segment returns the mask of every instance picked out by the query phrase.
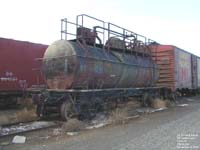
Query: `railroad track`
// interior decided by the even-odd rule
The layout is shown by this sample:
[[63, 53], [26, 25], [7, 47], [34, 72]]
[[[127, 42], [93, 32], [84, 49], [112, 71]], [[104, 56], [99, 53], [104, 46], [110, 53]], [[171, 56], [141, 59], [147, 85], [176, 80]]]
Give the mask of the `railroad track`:
[[33, 131], [40, 130], [48, 128], [57, 127], [61, 125], [61, 123], [57, 121], [31, 121], [33, 122], [20, 123], [18, 124], [5, 126], [0, 128], [0, 138], [3, 137], [7, 136], [20, 134], [22, 133], [29, 132]]

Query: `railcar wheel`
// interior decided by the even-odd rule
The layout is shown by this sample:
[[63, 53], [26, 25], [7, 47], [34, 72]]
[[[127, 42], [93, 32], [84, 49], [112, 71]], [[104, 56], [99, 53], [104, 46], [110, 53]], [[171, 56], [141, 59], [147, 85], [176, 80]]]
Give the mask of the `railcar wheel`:
[[71, 118], [73, 113], [72, 112], [72, 104], [68, 101], [64, 101], [61, 105], [60, 110], [60, 114], [62, 119], [66, 121], [70, 119], [68, 118]]

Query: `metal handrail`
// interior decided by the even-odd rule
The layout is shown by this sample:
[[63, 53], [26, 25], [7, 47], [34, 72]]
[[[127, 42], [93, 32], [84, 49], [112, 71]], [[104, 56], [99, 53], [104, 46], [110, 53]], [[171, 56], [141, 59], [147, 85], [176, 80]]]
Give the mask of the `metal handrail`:
[[[79, 14], [81, 15], [77, 15], [77, 22], [76, 22], [78, 25], [78, 18], [81, 17], [83, 18], [84, 16], [90, 18], [90, 19], [94, 19], [95, 20], [103, 23], [104, 25], [105, 21], [98, 19], [94, 17], [90, 16], [86, 14]], [[82, 21], [82, 25], [83, 27], [83, 23]], [[83, 22], [83, 19], [82, 20]]]
[[[143, 38], [141, 39], [143, 44], [141, 45], [147, 46], [156, 41], [149, 39], [146, 37], [142, 35], [136, 33], [132, 31], [126, 29], [115, 24], [101, 20], [91, 16], [85, 14], [81, 14], [76, 16], [76, 23], [71, 22], [69, 21], [65, 18], [61, 20], [62, 24], [61, 22], [61, 39], [63, 39], [63, 35], [62, 34], [65, 34], [65, 39], [67, 39], [67, 35], [77, 36], [77, 28], [81, 27], [85, 27], [84, 24], [84, 18], [86, 17], [93, 20], [100, 22], [103, 25], [101, 26], [94, 26], [93, 29], [89, 28], [87, 29], [90, 29], [96, 32], [101, 34], [101, 38], [97, 37], [100, 39], [102, 39], [103, 49], [106, 43], [106, 41], [105, 40], [110, 38], [111, 35], [113, 35], [122, 39], [126, 45], [129, 45], [134, 44], [134, 41], [138, 41], [138, 37]], [[76, 30], [75, 33], [68, 32], [67, 27], [68, 29], [68, 24], [74, 25], [76, 26]], [[109, 34], [107, 36], [105, 39], [105, 32]], [[113, 30], [113, 28], [117, 28], [120, 30]], [[98, 29], [103, 29], [100, 31], [96, 30]], [[81, 22], [79, 25], [80, 19], [81, 17]], [[121, 32], [118, 32], [119, 31]], [[95, 44], [94, 45], [95, 47]]]

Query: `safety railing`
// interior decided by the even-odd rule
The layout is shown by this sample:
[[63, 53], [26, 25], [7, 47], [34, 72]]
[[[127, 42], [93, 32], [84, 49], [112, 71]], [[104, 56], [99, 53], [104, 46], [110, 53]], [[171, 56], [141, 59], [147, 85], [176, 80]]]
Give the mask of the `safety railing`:
[[[89, 36], [93, 36], [92, 38], [94, 38], [92, 42], [94, 42], [93, 45], [99, 44], [102, 45], [103, 50], [104, 49], [110, 49], [109, 43], [111, 38], [119, 39], [117, 40], [125, 45], [119, 48], [123, 50], [124, 51], [128, 51], [132, 52], [139, 53], [139, 52], [145, 54], [145, 53], [150, 55], [151, 51], [146, 48], [152, 43], [157, 43], [153, 40], [149, 39], [146, 37], [129, 30], [109, 22], [107, 22], [85, 14], [81, 14], [76, 17], [76, 23], [71, 22], [66, 19], [66, 18], [61, 20], [61, 39], [69, 40], [72, 39], [79, 40], [80, 38], [84, 38], [84, 37], [79, 35], [84, 35], [84, 34], [88, 36], [88, 33], [82, 33], [85, 32], [90, 32], [91, 30], [91, 35], [89, 33]], [[84, 28], [86, 30], [77, 30], [80, 28]], [[99, 43], [97, 43], [96, 39], [98, 39]]]

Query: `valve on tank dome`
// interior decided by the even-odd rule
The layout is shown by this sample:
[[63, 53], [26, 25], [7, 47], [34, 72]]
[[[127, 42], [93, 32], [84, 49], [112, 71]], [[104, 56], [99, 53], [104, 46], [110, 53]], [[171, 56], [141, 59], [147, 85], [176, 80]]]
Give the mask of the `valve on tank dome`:
[[83, 40], [87, 43], [85, 44], [94, 45], [96, 42], [97, 32], [96, 31], [92, 31], [91, 29], [83, 27], [79, 27], [78, 29], [77, 27], [77, 39], [82, 42], [83, 42]]

